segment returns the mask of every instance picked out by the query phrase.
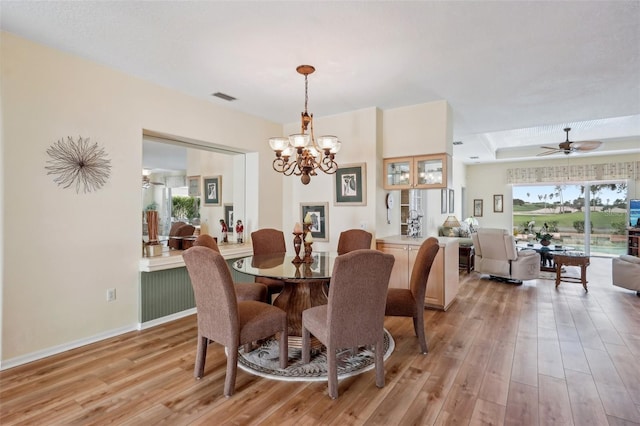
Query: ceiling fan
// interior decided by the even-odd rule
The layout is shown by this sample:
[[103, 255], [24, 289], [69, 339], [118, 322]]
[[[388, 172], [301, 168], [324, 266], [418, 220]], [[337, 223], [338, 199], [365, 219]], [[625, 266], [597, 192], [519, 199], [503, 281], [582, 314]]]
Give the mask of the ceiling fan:
[[142, 180], [142, 188], [147, 189], [153, 185], [164, 185], [164, 183], [151, 181], [148, 175], [144, 175], [143, 173]]
[[566, 133], [566, 141], [559, 143], [557, 148], [553, 147], [546, 146], [542, 146], [542, 148], [550, 150], [536, 155], [539, 156], [544, 156], [562, 152], [566, 155], [570, 154], [574, 152], [578, 152], [589, 151], [597, 149], [603, 143], [599, 141], [583, 141], [575, 142], [569, 141], [569, 132], [572, 128], [565, 128], [564, 130]]

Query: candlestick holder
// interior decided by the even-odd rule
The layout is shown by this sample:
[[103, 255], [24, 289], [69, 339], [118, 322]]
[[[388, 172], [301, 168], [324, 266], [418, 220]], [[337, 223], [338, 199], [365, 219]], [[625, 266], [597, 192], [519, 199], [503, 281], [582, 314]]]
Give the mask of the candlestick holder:
[[312, 253], [312, 243], [309, 243], [305, 242], [304, 245], [305, 249], [303, 262], [308, 264], [313, 263], [314, 260], [311, 255]]
[[296, 255], [294, 259], [293, 258], [292, 263], [297, 264], [303, 263], [303, 260], [299, 255], [301, 249], [302, 243], [302, 239], [301, 235], [304, 233], [300, 232], [295, 232], [293, 233], [294, 237], [294, 248]]
[[313, 273], [310, 264], [304, 264], [304, 271], [303, 273], [305, 278], [309, 278], [312, 277]]
[[294, 275], [296, 279], [301, 278], [301, 274], [300, 267], [302, 263], [296, 263], [294, 262], [296, 270], [295, 271], [295, 275]]

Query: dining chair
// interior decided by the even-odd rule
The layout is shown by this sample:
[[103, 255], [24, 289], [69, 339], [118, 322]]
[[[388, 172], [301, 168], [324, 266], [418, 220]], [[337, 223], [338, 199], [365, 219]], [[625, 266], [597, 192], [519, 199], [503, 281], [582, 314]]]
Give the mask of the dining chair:
[[341, 255], [357, 249], [371, 249], [372, 234], [362, 229], [350, 229], [340, 233], [337, 249], [337, 253]]
[[424, 302], [428, 277], [435, 258], [439, 249], [438, 241], [435, 237], [430, 237], [423, 242], [419, 248], [411, 274], [409, 289], [397, 288], [389, 288], [387, 294], [385, 316], [394, 316], [413, 317], [414, 332], [418, 338], [421, 350], [424, 355], [428, 352], [424, 327]]
[[[236, 292], [237, 299], [240, 301], [247, 300], [252, 300], [266, 302], [268, 293], [267, 287], [265, 285], [257, 283], [234, 283], [234, 288]], [[207, 234], [200, 234], [195, 240], [193, 244], [195, 246], [202, 246], [207, 247], [219, 253], [220, 251], [216, 241], [213, 237]]]
[[333, 399], [338, 398], [338, 385], [336, 355], [336, 349], [352, 348], [364, 345], [374, 345], [375, 357], [376, 386], [384, 387], [383, 343], [384, 339], [384, 315], [386, 295], [391, 272], [395, 259], [392, 255], [369, 249], [360, 249], [337, 257], [333, 267], [327, 305], [317, 306], [304, 310], [302, 316], [302, 361], [307, 364], [310, 360], [310, 334], [314, 335], [327, 348], [328, 378], [329, 396]]
[[[251, 233], [251, 239], [254, 255], [277, 254], [286, 253], [286, 245], [283, 232], [279, 230], [271, 228], [262, 228]], [[267, 288], [268, 292], [267, 297], [267, 302], [272, 303], [272, 296], [282, 291], [284, 287], [283, 281], [271, 278], [263, 277], [256, 277], [254, 282], [264, 284]]]
[[281, 368], [286, 368], [288, 359], [288, 343], [286, 313], [277, 307], [259, 301], [238, 301], [229, 269], [222, 255], [206, 247], [194, 246], [182, 253], [192, 283], [196, 303], [198, 328], [196, 360], [194, 370], [194, 376], [201, 379], [204, 375], [204, 371], [207, 349], [210, 340], [226, 346], [227, 362], [224, 395], [228, 397], [234, 393], [238, 358], [238, 349], [240, 345], [247, 345], [255, 341], [279, 334], [279, 359]]

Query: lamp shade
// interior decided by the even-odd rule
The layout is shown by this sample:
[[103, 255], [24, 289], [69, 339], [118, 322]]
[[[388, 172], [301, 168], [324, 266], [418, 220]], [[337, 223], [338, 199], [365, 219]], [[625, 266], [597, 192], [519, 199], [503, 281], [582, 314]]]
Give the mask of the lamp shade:
[[281, 152], [286, 149], [289, 145], [289, 141], [287, 138], [279, 137], [269, 138], [269, 143], [272, 150]]
[[289, 136], [289, 143], [295, 148], [302, 148], [306, 147], [309, 143], [311, 137], [307, 134], [302, 133], [300, 134], [293, 134]]
[[317, 143], [320, 149], [325, 150], [329, 150], [329, 151], [335, 148], [337, 144], [337, 138], [338, 137], [329, 135], [327, 136], [322, 136], [317, 139]]
[[442, 226], [447, 228], [460, 227], [460, 223], [456, 217], [454, 216], [448, 216]]

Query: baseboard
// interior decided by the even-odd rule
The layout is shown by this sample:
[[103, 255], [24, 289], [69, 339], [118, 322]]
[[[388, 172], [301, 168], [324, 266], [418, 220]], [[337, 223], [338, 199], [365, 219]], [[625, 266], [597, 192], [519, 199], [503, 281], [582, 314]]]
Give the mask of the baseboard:
[[104, 332], [87, 338], [81, 339], [52, 347], [21, 356], [2, 361], [0, 361], [0, 370], [5, 370], [45, 358], [54, 355], [103, 340], [117, 336], [137, 329], [136, 325], [132, 324], [124, 327]]
[[137, 328], [138, 330], [142, 330], [146, 329], [169, 322], [197, 313], [196, 308], [192, 308], [180, 312], [159, 318], [149, 321], [142, 323], [138, 323]]
[[131, 331], [142, 330], [146, 329], [182, 318], [196, 313], [196, 308], [193, 308], [183, 311], [147, 322], [134, 324], [102, 333], [83, 339], [59, 345], [25, 355], [3, 361], [0, 360], [0, 371], [12, 368], [80, 347], [123, 334]]

